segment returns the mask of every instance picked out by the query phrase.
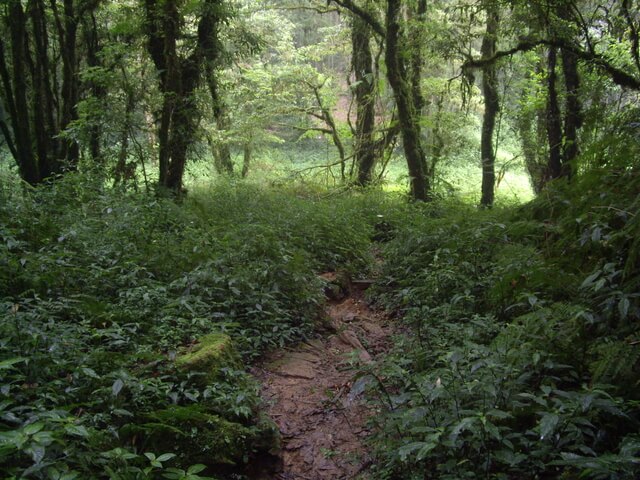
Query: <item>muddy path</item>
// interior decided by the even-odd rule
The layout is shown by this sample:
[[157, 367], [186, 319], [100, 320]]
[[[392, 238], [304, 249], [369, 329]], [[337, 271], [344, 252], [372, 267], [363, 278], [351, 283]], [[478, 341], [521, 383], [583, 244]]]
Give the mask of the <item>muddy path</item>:
[[[274, 352], [266, 357], [260, 368], [255, 368], [253, 373], [263, 385], [262, 394], [268, 413], [278, 426], [282, 437], [282, 446], [276, 466], [259, 476], [259, 480], [327, 480], [367, 478], [364, 472], [370, 462], [363, 442], [368, 434], [367, 420], [374, 413], [363, 404], [356, 388], [352, 388], [359, 365], [372, 362], [388, 348], [392, 331], [389, 320], [381, 313], [371, 310], [364, 299], [363, 290], [367, 283], [349, 287], [344, 298], [327, 301], [325, 327], [316, 338], [302, 343], [291, 349]], [[331, 274], [326, 274], [325, 279], [332, 281]]]

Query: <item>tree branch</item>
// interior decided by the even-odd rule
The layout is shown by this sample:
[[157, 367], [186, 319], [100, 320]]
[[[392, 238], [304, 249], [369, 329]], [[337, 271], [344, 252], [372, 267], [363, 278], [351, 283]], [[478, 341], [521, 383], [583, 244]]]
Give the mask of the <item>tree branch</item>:
[[462, 66], [462, 70], [481, 68], [494, 63], [501, 58], [513, 55], [518, 52], [530, 51], [541, 45], [545, 45], [566, 50], [574, 54], [580, 59], [589, 63], [607, 73], [616, 84], [620, 86], [630, 88], [636, 90], [640, 90], [640, 80], [616, 67], [601, 55], [593, 52], [586, 51], [576, 46], [561, 40], [553, 40], [542, 39], [533, 41], [523, 41], [511, 49], [497, 52], [492, 57], [480, 59], [471, 59], [465, 62]]
[[361, 18], [369, 25], [376, 34], [385, 39], [386, 34], [385, 29], [375, 16], [361, 7], [355, 4], [353, 0], [329, 0], [329, 2], [332, 2], [343, 8], [348, 10]]

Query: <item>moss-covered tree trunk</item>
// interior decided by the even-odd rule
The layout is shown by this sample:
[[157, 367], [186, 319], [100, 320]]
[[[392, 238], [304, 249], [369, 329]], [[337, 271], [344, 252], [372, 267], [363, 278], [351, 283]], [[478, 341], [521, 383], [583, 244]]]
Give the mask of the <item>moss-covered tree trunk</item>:
[[354, 156], [357, 167], [357, 177], [356, 181], [358, 185], [365, 186], [371, 183], [373, 170], [376, 162], [376, 153], [374, 140], [375, 118], [375, 77], [373, 69], [373, 58], [370, 45], [371, 30], [368, 24], [357, 15], [353, 15], [353, 20], [351, 37], [352, 43], [352, 67], [355, 79], [356, 125]]
[[549, 147], [548, 172], [547, 177], [551, 179], [559, 178], [562, 174], [562, 131], [561, 114], [558, 102], [556, 65], [557, 67], [557, 48], [551, 47], [548, 52], [547, 63], [548, 70], [547, 75], [547, 135]]
[[[223, 132], [229, 129], [230, 121], [226, 106], [220, 92], [217, 78], [213, 66], [207, 66], [207, 83], [211, 97], [213, 114], [218, 131]], [[234, 167], [229, 146], [226, 142], [215, 142], [209, 138], [209, 143], [210, 149], [214, 158], [214, 166], [218, 174], [234, 175]]]
[[217, 44], [213, 38], [217, 34], [217, 25], [219, 21], [219, 0], [207, 0], [203, 2], [199, 18], [195, 45], [188, 55], [180, 54], [178, 46], [182, 39], [180, 26], [183, 22], [179, 9], [177, 0], [146, 0], [146, 26], [148, 38], [147, 48], [160, 75], [160, 89], [163, 95], [163, 106], [161, 114], [159, 133], [159, 185], [179, 195], [183, 189], [183, 178], [187, 157], [188, 146], [194, 141], [199, 111], [196, 104], [195, 91], [199, 84], [205, 66]]
[[[495, 152], [493, 139], [496, 119], [500, 107], [499, 102], [497, 72], [496, 62], [492, 62], [485, 65], [482, 70], [483, 75], [482, 82], [482, 87], [484, 102], [484, 110], [481, 137], [481, 157], [482, 173], [481, 196], [481, 206], [492, 207], [494, 200], [495, 178]], [[487, 9], [486, 29], [481, 46], [481, 51], [483, 59], [491, 58], [495, 55], [499, 20], [497, 6], [490, 4]]]
[[562, 176], [571, 177], [572, 169], [572, 163], [579, 153], [579, 148], [578, 131], [582, 124], [581, 103], [579, 95], [580, 79], [578, 71], [578, 60], [575, 54], [565, 49], [561, 49], [561, 54], [563, 69], [565, 92], [564, 125], [564, 139], [562, 157]]
[[416, 200], [424, 201], [429, 200], [431, 195], [425, 153], [421, 141], [420, 134], [419, 117], [414, 104], [411, 86], [408, 80], [408, 74], [404, 59], [406, 55], [402, 50], [401, 41], [402, 35], [400, 21], [401, 0], [387, 0], [386, 32], [386, 45], [385, 58], [387, 69], [387, 76], [394, 93], [394, 96], [398, 110], [401, 135], [410, 178], [411, 195]]

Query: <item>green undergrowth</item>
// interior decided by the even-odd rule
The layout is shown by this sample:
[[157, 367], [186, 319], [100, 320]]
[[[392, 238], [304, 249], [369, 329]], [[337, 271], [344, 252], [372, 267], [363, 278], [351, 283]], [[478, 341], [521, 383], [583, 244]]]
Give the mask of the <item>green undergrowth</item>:
[[35, 190], [4, 184], [0, 190], [0, 466], [1, 478], [70, 479], [224, 478], [220, 472], [239, 472], [255, 453], [276, 449], [279, 440], [272, 423], [262, 417], [257, 385], [245, 369], [266, 350], [291, 344], [310, 334], [322, 310], [323, 295], [318, 273], [335, 269], [364, 274], [370, 262], [369, 245], [375, 213], [353, 210], [361, 200], [304, 198], [284, 189], [263, 190], [251, 185], [220, 184], [191, 192], [181, 203], [151, 195], [113, 190], [80, 175], [72, 174]]
[[373, 418], [378, 430], [372, 442], [377, 455], [372, 477], [384, 479], [465, 478], [518, 479], [632, 479], [640, 477], [640, 262], [639, 170], [605, 165], [579, 176], [571, 185], [553, 185], [528, 205], [501, 210], [478, 211], [470, 207], [399, 213], [389, 223], [394, 225], [383, 251], [385, 270], [370, 297], [406, 322], [408, 333], [400, 337], [392, 354], [374, 371], [364, 372], [358, 384], [369, 385], [370, 397], [385, 414]]

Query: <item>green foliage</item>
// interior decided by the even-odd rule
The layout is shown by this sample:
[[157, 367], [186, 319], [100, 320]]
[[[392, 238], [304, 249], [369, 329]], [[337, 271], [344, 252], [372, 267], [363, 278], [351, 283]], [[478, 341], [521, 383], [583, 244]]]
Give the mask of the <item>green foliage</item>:
[[400, 339], [393, 354], [372, 374], [378, 381], [369, 382], [370, 398], [387, 413], [374, 419], [377, 433], [372, 442], [377, 454], [374, 478], [533, 478], [638, 478], [640, 461], [638, 443], [638, 388], [640, 381], [638, 338], [640, 319], [637, 294], [638, 264], [628, 260], [635, 247], [637, 170], [609, 169], [582, 176], [571, 188], [555, 185], [533, 202], [516, 210], [471, 213], [463, 207], [423, 212], [398, 211], [387, 221], [395, 224], [395, 236], [384, 246], [385, 263], [383, 276], [372, 295], [387, 308], [403, 316], [412, 331]]
[[310, 334], [322, 308], [322, 284], [316, 274], [332, 269], [363, 272], [369, 261], [368, 245], [371, 228], [366, 217], [353, 214], [349, 202], [299, 198], [284, 190], [265, 191], [256, 186], [224, 184], [193, 192], [181, 205], [167, 199], [109, 189], [79, 174], [69, 174], [57, 182], [29, 191], [3, 184], [0, 204], [0, 468], [4, 477], [29, 478], [197, 478], [203, 463], [210, 475], [217, 463], [235, 462], [237, 471], [256, 452], [277, 447], [277, 430], [261, 416], [258, 388], [243, 365], [267, 349], [290, 344]]

